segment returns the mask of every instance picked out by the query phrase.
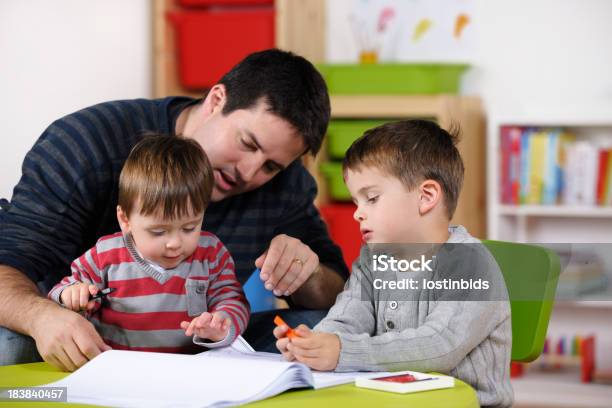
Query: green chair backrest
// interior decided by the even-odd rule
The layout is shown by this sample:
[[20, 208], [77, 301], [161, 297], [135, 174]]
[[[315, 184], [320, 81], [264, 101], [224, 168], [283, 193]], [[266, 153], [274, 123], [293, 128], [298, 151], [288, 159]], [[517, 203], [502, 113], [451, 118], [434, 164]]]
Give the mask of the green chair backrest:
[[498, 263], [504, 277], [510, 298], [512, 326], [512, 360], [526, 362], [535, 360], [542, 351], [556, 291], [560, 270], [560, 264], [559, 257], [553, 251], [539, 246], [499, 241], [482, 241], [489, 250]]

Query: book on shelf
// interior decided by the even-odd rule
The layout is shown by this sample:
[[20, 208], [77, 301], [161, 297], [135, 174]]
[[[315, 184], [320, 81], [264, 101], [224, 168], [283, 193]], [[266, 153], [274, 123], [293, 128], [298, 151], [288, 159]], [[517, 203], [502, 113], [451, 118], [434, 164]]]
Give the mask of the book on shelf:
[[503, 126], [501, 130], [501, 145], [502, 153], [501, 157], [502, 165], [501, 177], [502, 195], [502, 203], [509, 204], [518, 202], [519, 193], [520, 157], [521, 128], [513, 126]]
[[527, 185], [528, 184], [525, 200], [525, 204], [537, 204], [542, 203], [545, 178], [545, 168], [547, 164], [547, 159], [548, 155], [547, 151], [547, 147], [549, 135], [545, 132], [541, 131], [534, 131], [530, 137], [530, 150], [528, 159], [530, 163]]
[[521, 132], [520, 128], [514, 128], [511, 134], [511, 140], [510, 176], [510, 185], [511, 197], [512, 203], [519, 203], [520, 179], [519, 181], [520, 173], [520, 154]]
[[518, 205], [522, 204], [543, 205], [607, 206], [612, 205], [612, 159], [610, 146], [598, 144], [588, 140], [576, 140], [576, 135], [559, 128], [544, 128], [513, 126], [502, 126], [500, 130], [500, 199], [503, 204]]
[[530, 160], [531, 140], [532, 129], [525, 129], [521, 135], [520, 148], [520, 160], [519, 183], [519, 204], [527, 204], [527, 198], [530, 192], [530, 178], [531, 164]]
[[609, 151], [604, 149], [600, 149], [599, 151], [597, 175], [596, 198], [597, 205], [605, 205], [605, 198], [608, 175], [607, 173], [608, 165]]
[[564, 204], [573, 205], [581, 205], [590, 206], [595, 205], [595, 194], [597, 173], [598, 161], [598, 148], [594, 145], [586, 141], [578, 141], [567, 146], [567, 165], [566, 169], [567, 179], [567, 183], [563, 198]]
[[598, 197], [601, 203], [600, 205], [612, 205], [612, 149], [608, 149], [606, 157], [607, 161], [607, 165], [603, 169], [600, 165], [599, 171], [600, 171], [599, 175], [601, 175], [601, 172], [605, 172], [602, 176], [603, 180], [601, 182], [603, 185], [600, 198]]

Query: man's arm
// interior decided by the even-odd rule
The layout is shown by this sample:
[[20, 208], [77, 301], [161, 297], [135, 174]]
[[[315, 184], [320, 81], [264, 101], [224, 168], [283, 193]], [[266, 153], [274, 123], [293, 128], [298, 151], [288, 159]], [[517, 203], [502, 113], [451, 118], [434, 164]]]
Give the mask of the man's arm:
[[319, 266], [303, 285], [291, 296], [292, 301], [298, 305], [315, 309], [328, 309], [334, 304], [336, 297], [342, 290], [345, 283], [341, 276], [336, 272], [325, 265], [319, 264]]
[[315, 181], [299, 162], [287, 169], [286, 181], [278, 187], [290, 190], [291, 197], [282, 216], [282, 220], [276, 229], [277, 234], [272, 240], [267, 250], [254, 262], [262, 271], [262, 278], [266, 283], [266, 287], [277, 295], [291, 295], [290, 302], [309, 308], [328, 308], [334, 303], [336, 296], [340, 293], [349, 274], [340, 249], [331, 239], [327, 228], [314, 204], [317, 188]]
[[4, 265], [0, 265], [0, 325], [34, 338], [39, 352], [43, 359], [65, 370], [73, 371], [101, 352], [110, 349], [104, 343], [91, 323], [78, 314], [63, 308], [52, 301], [40, 296], [36, 285], [22, 273], [15, 269]]
[[87, 242], [88, 227], [101, 222], [100, 216], [103, 211], [101, 199], [111, 195], [109, 152], [103, 148], [107, 136], [97, 128], [90, 126], [95, 108], [66, 116], [50, 125], [26, 155], [22, 168], [22, 177], [14, 189], [11, 203], [0, 210], [0, 265], [0, 323], [19, 332], [32, 336], [42, 357], [60, 368], [73, 370], [106, 347], [92, 325], [79, 315], [63, 308], [42, 297], [37, 288], [45, 291], [60, 280], [68, 265], [81, 251], [81, 246]]
[[33, 329], [34, 317], [39, 315], [46, 308], [53, 308], [57, 306], [52, 302], [41, 296], [35, 284], [23, 274], [14, 268], [0, 264], [0, 325], [8, 328], [14, 331], [31, 336]]

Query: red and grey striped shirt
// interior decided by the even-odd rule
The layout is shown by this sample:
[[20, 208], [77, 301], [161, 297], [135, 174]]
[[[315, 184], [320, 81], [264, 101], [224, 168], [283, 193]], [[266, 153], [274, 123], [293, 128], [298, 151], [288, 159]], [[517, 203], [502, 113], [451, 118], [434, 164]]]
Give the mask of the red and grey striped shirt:
[[[245, 330], [249, 317], [249, 307], [241, 287], [234, 274], [234, 263], [229, 252], [216, 236], [208, 232], [202, 232], [195, 252], [175, 268], [162, 272], [152, 266], [138, 254], [129, 236], [123, 236], [120, 232], [100, 238], [94, 247], [90, 249], [72, 263], [71, 268], [72, 274], [53, 287], [48, 296], [59, 303], [62, 290], [77, 282], [94, 284], [100, 288], [116, 288], [113, 293], [105, 297], [89, 318], [107, 344], [116, 349], [164, 352], [192, 352], [198, 350], [196, 344], [212, 348], [228, 345]], [[180, 327], [180, 321], [189, 321], [205, 312], [221, 312], [231, 320], [229, 335], [219, 342], [207, 343], [204, 339], [187, 337]]]

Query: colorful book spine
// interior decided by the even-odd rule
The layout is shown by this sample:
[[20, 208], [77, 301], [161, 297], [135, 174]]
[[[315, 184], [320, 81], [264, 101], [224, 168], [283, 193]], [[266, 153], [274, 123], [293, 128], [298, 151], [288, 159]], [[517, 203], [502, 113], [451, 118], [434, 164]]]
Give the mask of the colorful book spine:
[[575, 136], [572, 134], [563, 131], [560, 133], [557, 154], [556, 170], [557, 176], [557, 196], [558, 200], [561, 200], [565, 193], [566, 186], [567, 170], [566, 168], [567, 164], [567, 150], [571, 143], [575, 142]]
[[552, 129], [548, 132], [547, 139], [547, 152], [544, 176], [543, 196], [542, 203], [546, 205], [553, 205], [557, 203], [558, 187], [559, 184], [557, 179], [559, 175], [557, 171], [558, 159], [559, 137], [559, 130]]
[[519, 191], [519, 204], [526, 204], [530, 189], [530, 173], [531, 139], [532, 130], [526, 129], [521, 133], [520, 154], [520, 169], [519, 182], [520, 186]]
[[605, 149], [600, 149], [599, 154], [597, 176], [596, 201], [598, 205], [605, 205], [606, 194], [606, 190], [608, 183], [608, 172], [609, 150]]
[[519, 204], [520, 168], [520, 145], [522, 128], [514, 126], [503, 126], [501, 130], [501, 141], [500, 146], [501, 168], [500, 180], [501, 192], [501, 202], [504, 204]]
[[530, 151], [529, 159], [530, 163], [529, 174], [529, 189], [525, 200], [527, 204], [539, 204], [543, 202], [543, 194], [548, 153], [547, 151], [548, 137], [548, 133], [545, 131], [534, 131], [531, 136]]
[[591, 143], [584, 141], [578, 141], [569, 146], [567, 152], [567, 164], [566, 168], [567, 180], [565, 199], [564, 203], [571, 205], [594, 205], [596, 194], [596, 182], [598, 163], [598, 149]]
[[503, 126], [501, 129], [500, 152], [499, 152], [501, 159], [500, 183], [501, 189], [501, 202], [504, 204], [511, 204], [512, 200], [510, 177], [510, 171], [511, 173], [510, 164], [510, 133], [512, 128], [508, 126]]
[[605, 191], [605, 199], [604, 201], [605, 205], [612, 205], [612, 150], [609, 150], [608, 158], [607, 179], [607, 185]]
[[510, 133], [510, 182], [511, 198], [510, 202], [515, 205], [520, 203], [520, 185], [521, 163], [521, 141], [523, 129], [519, 127], [513, 127]]

